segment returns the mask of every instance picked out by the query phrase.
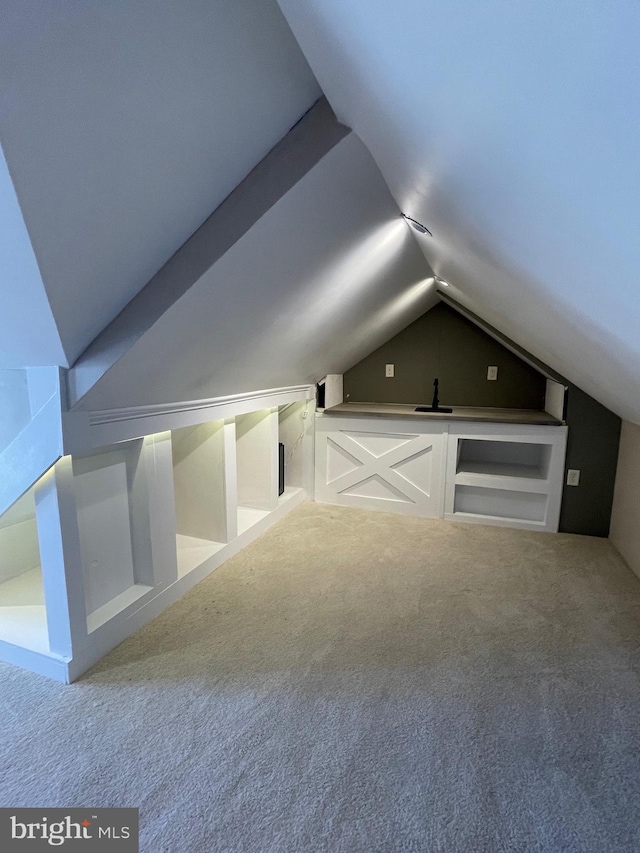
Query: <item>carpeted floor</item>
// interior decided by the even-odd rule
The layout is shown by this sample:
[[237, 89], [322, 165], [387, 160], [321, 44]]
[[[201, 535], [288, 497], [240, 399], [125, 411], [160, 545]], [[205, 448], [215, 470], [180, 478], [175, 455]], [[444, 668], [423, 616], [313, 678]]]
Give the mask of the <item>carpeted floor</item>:
[[598, 853], [640, 851], [640, 584], [606, 540], [460, 525], [309, 504], [302, 506], [99, 664], [77, 684], [66, 687], [4, 665], [0, 666], [1, 725], [0, 806], [139, 806], [142, 851], [259, 853], [272, 851], [499, 853], [503, 851], [574, 851]]

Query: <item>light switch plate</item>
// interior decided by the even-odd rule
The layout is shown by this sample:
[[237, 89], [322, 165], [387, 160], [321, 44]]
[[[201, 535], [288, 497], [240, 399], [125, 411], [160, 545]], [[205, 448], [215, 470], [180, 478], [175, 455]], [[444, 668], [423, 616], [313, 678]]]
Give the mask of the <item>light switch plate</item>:
[[580, 470], [576, 469], [567, 469], [567, 478], [566, 482], [568, 486], [578, 486], [580, 478]]
[[395, 374], [395, 368], [394, 364], [386, 364], [385, 369], [385, 377], [389, 378], [393, 378]]
[[489, 366], [487, 372], [487, 380], [497, 380], [498, 374], [498, 366]]

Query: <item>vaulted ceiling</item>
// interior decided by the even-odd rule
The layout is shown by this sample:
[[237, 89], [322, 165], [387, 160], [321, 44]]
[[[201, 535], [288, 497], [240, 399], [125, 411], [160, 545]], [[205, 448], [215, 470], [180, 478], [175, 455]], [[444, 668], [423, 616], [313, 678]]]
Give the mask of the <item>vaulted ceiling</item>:
[[[640, 131], [639, 9], [635, 1], [469, 0], [374, 0], [253, 0], [153, 0], [45, 4], [12, 0], [3, 3], [0, 33], [0, 136], [11, 182], [0, 180], [0, 212], [17, 240], [0, 240], [4, 313], [0, 317], [0, 366], [50, 363], [75, 364], [86, 349], [323, 93], [344, 125], [355, 130], [246, 231], [214, 268], [132, 341], [131, 351], [85, 392], [85, 405], [108, 406], [233, 391], [311, 380], [328, 371], [341, 370], [410, 321], [430, 297], [415, 290], [432, 269], [451, 284], [451, 295], [616, 412], [640, 423], [640, 296], [636, 282]], [[428, 226], [434, 236], [398, 231], [395, 262], [376, 247], [401, 210]], [[261, 338], [251, 315], [264, 318]]]
[[401, 209], [429, 227], [434, 237], [418, 236], [422, 250], [437, 274], [449, 281], [455, 297], [623, 417], [640, 422], [640, 240], [637, 233], [640, 220], [640, 7], [635, 0], [523, 0], [402, 0], [278, 0], [337, 117], [354, 129], [370, 150]]

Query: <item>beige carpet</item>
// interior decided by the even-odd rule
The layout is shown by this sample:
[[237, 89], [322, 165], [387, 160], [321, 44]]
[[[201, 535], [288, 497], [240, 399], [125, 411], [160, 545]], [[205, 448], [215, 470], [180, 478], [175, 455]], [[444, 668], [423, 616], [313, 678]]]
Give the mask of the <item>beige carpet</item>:
[[275, 851], [498, 853], [505, 851], [574, 851], [600, 853], [640, 850], [640, 585], [606, 540], [461, 525], [306, 504], [225, 565], [144, 630], [121, 646], [79, 682], [68, 688], [4, 665], [0, 666], [2, 746], [0, 766], [0, 806], [139, 806], [141, 815], [141, 850], [151, 851]]

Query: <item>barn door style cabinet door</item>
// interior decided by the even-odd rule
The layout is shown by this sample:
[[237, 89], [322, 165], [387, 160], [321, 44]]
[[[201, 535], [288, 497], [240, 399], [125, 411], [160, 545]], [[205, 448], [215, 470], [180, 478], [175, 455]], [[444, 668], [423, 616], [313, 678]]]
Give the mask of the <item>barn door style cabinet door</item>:
[[377, 509], [425, 517], [442, 517], [444, 508], [445, 425], [423, 421], [415, 421], [409, 424], [398, 420], [378, 418], [368, 419], [319, 415], [316, 420], [316, 485], [315, 496], [317, 501], [366, 509]]

